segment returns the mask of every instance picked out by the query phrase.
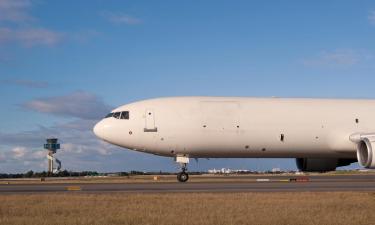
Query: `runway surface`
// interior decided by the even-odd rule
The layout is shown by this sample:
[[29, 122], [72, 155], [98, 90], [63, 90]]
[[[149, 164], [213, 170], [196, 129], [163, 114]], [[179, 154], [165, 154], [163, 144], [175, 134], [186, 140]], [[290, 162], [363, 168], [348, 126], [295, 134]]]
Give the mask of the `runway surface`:
[[23, 193], [40, 193], [63, 192], [75, 192], [94, 193], [117, 192], [142, 193], [157, 193], [180, 192], [290, 192], [313, 191], [375, 191], [375, 175], [342, 175], [340, 176], [269, 176], [250, 178], [245, 179], [240, 177], [231, 177], [227, 181], [223, 180], [216, 182], [213, 178], [213, 181], [198, 181], [198, 179], [191, 178], [191, 181], [186, 183], [170, 182], [125, 183], [42, 183], [44, 182], [30, 184], [26, 183], [22, 184], [0, 184], [0, 194]]

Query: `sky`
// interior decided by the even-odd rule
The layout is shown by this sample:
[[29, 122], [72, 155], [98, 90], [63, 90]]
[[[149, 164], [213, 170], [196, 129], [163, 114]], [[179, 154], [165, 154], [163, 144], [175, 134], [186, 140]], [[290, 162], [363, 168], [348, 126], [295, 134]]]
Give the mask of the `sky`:
[[[174, 171], [178, 168], [172, 159], [132, 151], [109, 145], [97, 139], [92, 132], [92, 126], [113, 108], [133, 101], [166, 96], [256, 96], [350, 98], [375, 98], [374, 86], [375, 78], [375, 1], [336, 0], [306, 1], [231, 1], [227, 0], [185, 1], [68, 0], [64, 1], [30, 0], [0, 0], [0, 173], [23, 172], [30, 170], [43, 171], [47, 167], [46, 152], [42, 147], [47, 137], [59, 137], [62, 147], [56, 155], [67, 170], [94, 170], [102, 172], [137, 170], [146, 171]], [[189, 170], [205, 170], [211, 168], [253, 169], [264, 170], [279, 167], [283, 169], [295, 169], [294, 159], [202, 159], [189, 164]]]

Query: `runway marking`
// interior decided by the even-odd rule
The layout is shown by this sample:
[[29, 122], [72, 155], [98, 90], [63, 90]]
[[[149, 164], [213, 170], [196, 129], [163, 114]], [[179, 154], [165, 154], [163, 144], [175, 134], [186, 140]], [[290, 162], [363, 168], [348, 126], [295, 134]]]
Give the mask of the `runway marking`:
[[292, 182], [309, 182], [309, 178], [305, 177], [301, 177], [303, 178], [290, 178], [289, 181]]
[[68, 191], [80, 191], [83, 189], [79, 186], [67, 186], [66, 189]]
[[271, 180], [269, 179], [256, 179], [257, 182], [269, 182]]

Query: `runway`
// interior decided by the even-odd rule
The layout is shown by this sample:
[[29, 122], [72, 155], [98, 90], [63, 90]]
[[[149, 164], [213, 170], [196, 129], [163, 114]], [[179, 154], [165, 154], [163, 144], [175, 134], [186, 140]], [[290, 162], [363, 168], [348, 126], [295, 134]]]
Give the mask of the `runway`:
[[186, 183], [180, 183], [171, 181], [167, 182], [126, 183], [48, 183], [0, 184], [0, 194], [25, 193], [77, 192], [92, 193], [120, 192], [137, 193], [152, 193], [187, 192], [292, 192], [315, 191], [375, 191], [375, 175], [344, 175], [342, 176], [308, 176], [298, 177], [292, 176], [271, 176], [257, 177], [253, 179], [248, 179], [232, 177], [228, 178], [228, 183], [225, 179], [218, 182], [212, 181], [201, 181], [192, 179]]

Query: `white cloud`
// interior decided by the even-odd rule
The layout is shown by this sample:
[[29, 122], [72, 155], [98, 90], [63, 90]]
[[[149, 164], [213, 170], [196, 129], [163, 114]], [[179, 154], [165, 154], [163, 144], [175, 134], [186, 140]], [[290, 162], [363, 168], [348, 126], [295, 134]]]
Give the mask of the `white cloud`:
[[19, 147], [19, 146], [14, 148], [10, 151], [14, 154], [12, 156], [16, 159], [20, 159], [24, 157], [26, 153], [26, 148], [24, 147]]
[[[0, 0], [0, 47], [2, 45], [14, 43], [15, 44], [19, 44], [24, 47], [45, 46], [50, 47], [55, 46], [63, 41], [70, 40], [72, 41], [85, 42], [91, 38], [99, 35], [100, 33], [94, 30], [85, 30], [73, 32], [62, 32], [49, 28], [38, 26], [38, 19], [32, 16], [31, 10], [35, 3], [41, 1], [25, 0]], [[123, 23], [135, 24], [139, 22], [136, 18], [128, 17], [129, 18], [123, 17]], [[113, 19], [120, 22], [121, 18], [114, 16]], [[0, 57], [0, 62], [3, 61]]]
[[32, 155], [31, 153], [33, 159], [41, 159], [45, 157], [46, 157], [46, 151], [44, 150], [41, 150], [37, 151], [33, 151]]
[[29, 170], [35, 170], [39, 171], [46, 170], [47, 164], [46, 156], [47, 152], [43, 150], [37, 150], [23, 146], [15, 146], [10, 148], [0, 148], [0, 169], [2, 173], [17, 172], [25, 172]]
[[106, 18], [106, 19], [112, 23], [117, 24], [136, 25], [143, 23], [141, 22], [143, 21], [135, 17], [131, 16], [127, 14], [121, 13], [115, 13], [106, 11], [101, 14]]
[[62, 33], [43, 28], [25, 28], [19, 29], [1, 28], [0, 26], [0, 44], [5, 43], [12, 42], [19, 43], [26, 47], [32, 47], [38, 45], [54, 46], [62, 40], [64, 35]]
[[99, 140], [92, 136], [91, 138], [93, 138], [92, 143], [88, 144], [89, 143], [83, 143], [75, 142], [77, 141], [64, 143], [61, 146], [62, 151], [63, 151], [70, 154], [81, 155], [99, 154], [100, 155], [111, 155], [114, 148], [113, 146], [109, 145], [109, 144]]
[[64, 34], [43, 28], [28, 28], [30, 29], [25, 29], [13, 31], [13, 38], [28, 47], [31, 47], [37, 45], [43, 45], [52, 46], [58, 43], [62, 40]]
[[35, 150], [31, 148], [28, 148], [24, 146], [16, 146], [11, 149], [11, 157], [16, 160], [26, 162], [36, 160], [44, 160], [46, 157], [47, 151], [41, 150]]
[[18, 43], [26, 47], [32, 47], [38, 45], [50, 46], [54, 46], [62, 40], [64, 36], [61, 32], [57, 32], [53, 30], [36, 26], [34, 22], [37, 21], [29, 12], [33, 2], [30, 0], [0, 0], [0, 44], [14, 43]]
[[23, 105], [25, 108], [44, 113], [67, 117], [72, 117], [84, 119], [99, 119], [109, 112], [111, 108], [95, 95], [85, 92], [76, 92], [71, 94], [63, 96], [43, 98], [38, 99], [28, 102]]
[[[6, 172], [13, 171], [42, 170], [46, 170], [46, 157], [47, 151], [42, 149], [46, 138], [51, 136], [58, 137], [61, 144], [61, 149], [57, 151], [56, 157], [62, 160], [63, 164], [63, 168], [69, 169], [88, 170], [93, 169], [94, 166], [102, 161], [105, 161], [119, 148], [102, 141], [95, 137], [92, 131], [95, 121], [78, 120], [65, 124], [61, 124], [50, 127], [41, 127], [31, 131], [15, 133], [0, 133], [0, 170], [4, 171], [6, 166]], [[89, 162], [92, 162], [91, 167]]]
[[347, 67], [356, 65], [363, 62], [367, 61], [372, 58], [372, 55], [363, 51], [359, 51], [348, 49], [337, 49], [339, 50], [327, 51], [323, 51], [315, 57], [303, 60], [302, 61], [303, 64], [307, 66], [318, 66], [339, 67]]

